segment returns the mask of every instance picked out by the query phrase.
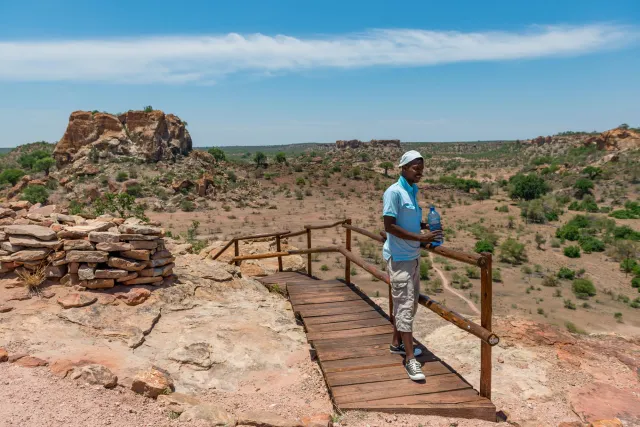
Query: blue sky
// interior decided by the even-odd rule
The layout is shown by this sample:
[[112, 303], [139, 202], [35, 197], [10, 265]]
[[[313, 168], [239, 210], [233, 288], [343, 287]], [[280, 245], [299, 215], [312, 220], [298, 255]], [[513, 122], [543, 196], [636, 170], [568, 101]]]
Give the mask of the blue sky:
[[398, 138], [404, 141], [444, 141], [528, 138], [568, 130], [605, 130], [624, 122], [640, 127], [640, 2], [636, 0], [515, 2], [507, 1], [392, 2], [388, 1], [182, 1], [35, 1], [0, 2], [0, 146], [13, 146], [37, 140], [57, 141], [64, 132], [70, 111], [94, 109], [115, 112], [151, 105], [187, 120], [195, 146], [284, 144], [303, 142], [332, 142], [338, 139]]

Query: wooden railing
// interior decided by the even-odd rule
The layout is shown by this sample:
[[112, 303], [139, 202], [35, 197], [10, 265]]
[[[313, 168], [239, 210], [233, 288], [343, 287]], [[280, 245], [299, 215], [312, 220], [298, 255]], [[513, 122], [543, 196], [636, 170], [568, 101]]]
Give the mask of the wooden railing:
[[[279, 271], [283, 271], [282, 257], [286, 256], [307, 254], [307, 274], [312, 277], [312, 254], [334, 252], [342, 254], [345, 258], [345, 282], [351, 285], [351, 263], [354, 263], [378, 279], [390, 285], [389, 275], [351, 251], [351, 236], [353, 231], [384, 244], [385, 238], [382, 234], [376, 234], [364, 229], [353, 226], [350, 218], [333, 223], [317, 225], [304, 225], [303, 230], [295, 232], [285, 231], [239, 237], [235, 237], [213, 256], [214, 261], [233, 244], [234, 248], [234, 257], [229, 261], [239, 266], [241, 261], [253, 259], [278, 258]], [[480, 395], [491, 400], [491, 373], [492, 369], [491, 348], [499, 343], [499, 337], [491, 331], [492, 311], [492, 255], [488, 253], [466, 253], [450, 249], [443, 246], [434, 247], [428, 246], [423, 249], [444, 257], [480, 267], [481, 271], [481, 296], [480, 300], [481, 310], [480, 325], [447, 308], [426, 295], [419, 294], [419, 303], [449, 322], [477, 337], [481, 340], [481, 356]], [[345, 247], [335, 246], [312, 248], [312, 230], [331, 228], [342, 226], [346, 231]], [[250, 255], [239, 255], [239, 241], [273, 237], [276, 239], [276, 252]], [[303, 249], [283, 251], [281, 247], [281, 239], [304, 235], [307, 235], [307, 248]], [[389, 295], [389, 314], [393, 323], [393, 301], [391, 297], [391, 287], [388, 285]]]

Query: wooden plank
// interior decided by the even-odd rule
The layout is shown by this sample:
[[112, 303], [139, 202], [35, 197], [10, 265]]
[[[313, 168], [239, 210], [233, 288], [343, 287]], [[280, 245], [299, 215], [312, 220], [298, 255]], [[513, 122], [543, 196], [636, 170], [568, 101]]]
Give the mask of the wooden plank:
[[384, 340], [386, 342], [367, 346], [355, 346], [342, 348], [338, 349], [322, 350], [317, 349], [318, 354], [323, 362], [346, 359], [350, 359], [368, 357], [383, 356], [391, 353], [389, 351], [389, 344], [390, 340]]
[[402, 406], [412, 406], [441, 403], [450, 404], [457, 404], [473, 402], [475, 404], [479, 404], [483, 405], [489, 403], [486, 398], [481, 397], [476, 390], [470, 388], [464, 389], [438, 393], [422, 394], [398, 397], [386, 398], [375, 400], [368, 400], [356, 403], [367, 408], [379, 407]]
[[313, 343], [314, 348], [321, 350], [326, 350], [347, 348], [354, 347], [363, 347], [383, 343], [390, 344], [392, 339], [392, 334], [387, 335], [389, 336], [381, 335], [367, 336], [342, 339], [326, 340], [315, 340]]
[[305, 318], [305, 325], [309, 326], [312, 325], [327, 324], [331, 323], [348, 321], [355, 320], [361, 320], [379, 318], [384, 318], [379, 312], [375, 311], [368, 311], [368, 312], [348, 314], [315, 317]]
[[334, 308], [314, 309], [313, 310], [309, 309], [301, 313], [304, 319], [311, 317], [322, 316], [337, 315], [351, 313], [360, 313], [364, 312], [375, 311], [375, 309], [367, 305], [363, 306], [351, 306]]
[[350, 301], [331, 303], [325, 303], [309, 304], [299, 307], [299, 310], [295, 310], [301, 312], [308, 311], [312, 311], [320, 309], [335, 308], [348, 308], [352, 307], [365, 306], [369, 307], [373, 309], [374, 307], [362, 300], [358, 300], [354, 301]]
[[366, 327], [377, 326], [390, 325], [389, 321], [382, 317], [378, 317], [378, 318], [340, 322], [336, 322], [332, 323], [317, 325], [306, 325], [307, 332], [320, 332], [333, 331], [362, 328]]
[[320, 304], [336, 302], [358, 301], [362, 299], [357, 295], [352, 293], [352, 294], [337, 295], [321, 296], [311, 296], [291, 297], [290, 299], [293, 304], [297, 307], [305, 305], [314, 304]]
[[393, 328], [390, 323], [385, 325], [345, 330], [318, 332], [308, 332], [307, 335], [308, 340], [312, 341], [316, 339], [324, 339], [347, 338], [351, 337], [375, 335], [385, 334], [385, 335], [393, 332]]
[[406, 405], [392, 405], [384, 406], [380, 405], [369, 407], [365, 406], [361, 401], [356, 403], [340, 405], [340, 409], [346, 410], [353, 409], [371, 411], [398, 413], [403, 413], [419, 415], [441, 416], [442, 417], [475, 419], [484, 420], [492, 422], [496, 422], [496, 410], [495, 405], [479, 402], [480, 403], [473, 402], [458, 404], [448, 404], [444, 403], [430, 404]]
[[418, 394], [439, 393], [463, 389], [471, 388], [471, 386], [463, 381], [455, 374], [446, 374], [437, 376], [430, 377], [428, 381], [420, 382], [415, 382], [408, 378], [404, 379], [371, 383], [342, 386], [332, 387], [332, 394], [335, 400], [338, 405], [349, 403], [395, 397], [409, 396]]
[[[481, 270], [481, 326], [490, 332], [492, 328], [492, 255], [485, 252], [486, 264]], [[491, 400], [492, 358], [492, 347], [486, 342], [481, 342], [481, 361], [480, 384], [480, 395]]]
[[[326, 378], [327, 384], [331, 387], [366, 383], [384, 381], [395, 380], [407, 378], [407, 373], [403, 366], [399, 365], [395, 365], [390, 367], [353, 371], [326, 373]], [[438, 375], [449, 374], [453, 372], [450, 369], [439, 361], [425, 363], [422, 368], [423, 373], [428, 377]], [[478, 393], [474, 391], [476, 397]]]
[[317, 295], [318, 296], [336, 294], [353, 294], [360, 295], [353, 290], [349, 289], [345, 287], [346, 288], [335, 288], [321, 289], [311, 288], [302, 290], [288, 289], [289, 296]]
[[[404, 356], [392, 354], [385, 352], [380, 356], [353, 358], [330, 361], [324, 361], [320, 358], [320, 362], [325, 373], [351, 371], [365, 369], [372, 369], [398, 365], [402, 366]], [[438, 360], [432, 353], [428, 352], [415, 358], [422, 363]]]
[[295, 290], [312, 288], [316, 289], [337, 288], [345, 288], [348, 286], [343, 283], [339, 282], [335, 282], [319, 283], [315, 280], [309, 280], [308, 282], [300, 281], [287, 281], [286, 283], [287, 287]]

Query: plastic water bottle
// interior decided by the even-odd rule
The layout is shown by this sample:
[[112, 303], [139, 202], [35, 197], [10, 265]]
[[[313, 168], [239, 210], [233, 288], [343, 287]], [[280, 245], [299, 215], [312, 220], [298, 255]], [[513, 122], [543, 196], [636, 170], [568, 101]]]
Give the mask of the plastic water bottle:
[[[438, 231], [442, 230], [441, 221], [439, 213], [435, 210], [435, 206], [431, 204], [430, 209], [427, 217], [427, 221], [429, 228], [430, 232]], [[439, 246], [443, 244], [443, 238], [439, 238], [438, 240], [434, 240], [431, 244], [433, 246]]]

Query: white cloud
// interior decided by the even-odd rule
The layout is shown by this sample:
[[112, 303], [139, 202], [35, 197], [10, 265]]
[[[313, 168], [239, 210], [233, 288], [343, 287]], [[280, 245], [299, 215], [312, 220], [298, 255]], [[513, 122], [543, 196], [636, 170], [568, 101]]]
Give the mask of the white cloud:
[[489, 32], [467, 33], [407, 29], [375, 30], [362, 33], [312, 38], [297, 38], [283, 35], [271, 36], [259, 34], [244, 35], [234, 34], [207, 36], [175, 36], [98, 40], [18, 41], [0, 41], [0, 81], [88, 81], [142, 83], [211, 83], [226, 75], [241, 72], [268, 74], [316, 68], [350, 68], [380, 66], [413, 67], [468, 61], [497, 61], [567, 55], [577, 55], [624, 46], [639, 39], [636, 28], [597, 24], [581, 26], [538, 26], [523, 32]]

